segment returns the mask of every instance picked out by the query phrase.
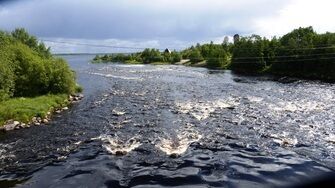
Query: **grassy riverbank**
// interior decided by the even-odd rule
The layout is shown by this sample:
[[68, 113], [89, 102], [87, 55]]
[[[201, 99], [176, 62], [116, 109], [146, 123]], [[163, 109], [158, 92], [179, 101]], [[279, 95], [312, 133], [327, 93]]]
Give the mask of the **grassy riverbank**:
[[30, 98], [26, 98], [22, 97], [18, 98], [12, 98], [8, 100], [0, 102], [0, 125], [2, 125], [8, 120], [13, 120], [25, 123], [29, 123], [33, 117], [37, 117], [44, 118], [48, 115], [48, 113], [60, 108], [67, 106], [69, 103], [67, 94], [59, 94], [55, 95], [46, 95]]
[[8, 120], [13, 120], [23, 122], [30, 122], [34, 116], [44, 118], [48, 112], [68, 104], [68, 96], [79, 92], [83, 89], [76, 84], [75, 78], [76, 78], [75, 72], [71, 70], [69, 66], [65, 60], [61, 58], [53, 56], [48, 48], [43, 43], [38, 41], [36, 37], [30, 35], [23, 29], [17, 29], [11, 32], [0, 31], [0, 127]]

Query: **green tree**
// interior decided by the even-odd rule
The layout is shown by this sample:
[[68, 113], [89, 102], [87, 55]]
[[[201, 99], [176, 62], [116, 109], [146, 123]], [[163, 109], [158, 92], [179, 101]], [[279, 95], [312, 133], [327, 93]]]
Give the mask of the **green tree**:
[[170, 62], [174, 63], [179, 62], [182, 60], [182, 57], [180, 53], [176, 51], [172, 51], [171, 55], [172, 61]]
[[141, 58], [145, 64], [146, 63], [160, 62], [164, 61], [164, 59], [161, 53], [158, 49], [145, 49], [141, 54]]
[[[49, 58], [38, 53], [32, 46], [34, 46], [33, 37], [29, 35], [21, 30], [15, 30], [17, 31], [10, 34], [0, 31], [0, 101], [8, 99], [10, 97], [30, 97], [52, 93], [52, 94], [61, 93], [67, 94], [75, 92], [76, 86], [74, 73], [70, 69], [65, 61], [51, 56]], [[29, 39], [28, 42], [24, 40]], [[38, 46], [44, 46], [39, 44], [38, 44]]]
[[199, 50], [197, 49], [195, 49], [191, 51], [189, 55], [189, 58], [192, 63], [196, 63], [204, 60], [204, 59]]
[[11, 35], [17, 40], [21, 42], [29, 47], [33, 50], [37, 52], [40, 56], [44, 57], [49, 58], [51, 57], [50, 48], [46, 48], [46, 46], [42, 43], [38, 42], [37, 38], [28, 34], [28, 33], [25, 29], [21, 28], [19, 28], [12, 31]]

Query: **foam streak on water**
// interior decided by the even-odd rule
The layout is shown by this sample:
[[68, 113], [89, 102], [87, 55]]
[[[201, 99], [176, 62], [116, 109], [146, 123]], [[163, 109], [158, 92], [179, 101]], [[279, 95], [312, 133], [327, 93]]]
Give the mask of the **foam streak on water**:
[[122, 139], [121, 139], [116, 135], [117, 136], [106, 135], [102, 135], [97, 138], [93, 138], [92, 140], [100, 140], [103, 142], [102, 146], [109, 152], [114, 155], [118, 154], [119, 155], [123, 155], [128, 153], [139, 147], [142, 144], [138, 141], [139, 139], [135, 137], [126, 140]]
[[239, 104], [232, 98], [227, 98], [229, 99], [222, 99], [211, 101], [194, 101], [182, 102], [178, 102], [177, 101], [176, 106], [181, 113], [189, 113], [193, 116], [198, 120], [204, 120], [208, 118], [210, 114], [211, 113], [213, 112], [217, 109], [230, 108], [232, 108]]
[[158, 148], [162, 151], [168, 155], [180, 155], [185, 153], [191, 144], [199, 141], [202, 137], [203, 136], [196, 131], [194, 130], [186, 130], [188, 131], [184, 131], [178, 132], [176, 136], [174, 137], [165, 138], [161, 138], [157, 145], [155, 146]]

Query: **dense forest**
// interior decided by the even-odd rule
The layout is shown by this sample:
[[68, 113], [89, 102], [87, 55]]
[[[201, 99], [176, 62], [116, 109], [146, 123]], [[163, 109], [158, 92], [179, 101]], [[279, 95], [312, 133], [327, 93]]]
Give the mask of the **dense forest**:
[[196, 45], [179, 52], [173, 51], [172, 53], [162, 52], [156, 49], [146, 49], [142, 52], [127, 55], [123, 54], [117, 54], [98, 56], [94, 58], [93, 62], [123, 62], [152, 63], [159, 62], [174, 63], [178, 62], [182, 59], [186, 59], [189, 61], [188, 65], [195, 65], [202, 62], [205, 67], [217, 69], [230, 69], [236, 72], [243, 73], [272, 74], [286, 76], [291, 76], [312, 79], [319, 79], [331, 81], [335, 81], [335, 33], [329, 33], [319, 34], [314, 31], [312, 27], [296, 29], [280, 38], [274, 37], [270, 39], [256, 35], [244, 37], [240, 37], [231, 44], [226, 40], [221, 44], [215, 44], [212, 42], [208, 44]]

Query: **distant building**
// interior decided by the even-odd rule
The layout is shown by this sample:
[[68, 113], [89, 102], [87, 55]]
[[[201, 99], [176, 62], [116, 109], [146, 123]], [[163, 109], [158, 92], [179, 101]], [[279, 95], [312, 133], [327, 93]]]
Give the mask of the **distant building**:
[[167, 47], [164, 52], [165, 53], [169, 53], [170, 55], [171, 52]]
[[238, 42], [240, 38], [241, 37], [237, 34], [235, 34], [234, 37], [234, 43]]

